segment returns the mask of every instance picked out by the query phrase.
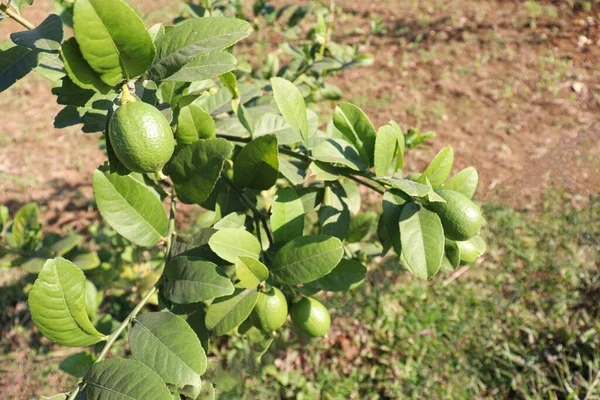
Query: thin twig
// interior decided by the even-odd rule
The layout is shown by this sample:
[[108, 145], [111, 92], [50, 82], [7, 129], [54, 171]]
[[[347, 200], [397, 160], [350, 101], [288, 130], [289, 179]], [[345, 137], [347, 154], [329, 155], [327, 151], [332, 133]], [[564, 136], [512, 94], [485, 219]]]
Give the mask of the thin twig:
[[30, 30], [35, 29], [35, 25], [24, 18], [20, 15], [14, 10], [7, 5], [3, 4], [0, 4], [0, 11], [4, 13], [12, 19], [26, 28]]
[[442, 286], [445, 287], [451, 283], [471, 268], [470, 267], [469, 265], [465, 265], [453, 273], [452, 276], [443, 282]]

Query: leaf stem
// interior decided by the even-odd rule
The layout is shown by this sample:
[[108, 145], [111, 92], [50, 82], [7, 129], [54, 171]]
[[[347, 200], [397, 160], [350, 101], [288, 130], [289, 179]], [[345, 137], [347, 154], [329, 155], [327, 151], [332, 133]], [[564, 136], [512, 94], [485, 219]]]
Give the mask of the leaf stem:
[[[268, 225], [267, 217], [259, 210], [252, 203], [245, 193], [240, 190], [235, 185], [225, 174], [220, 175], [227, 185], [231, 187], [231, 188], [245, 205], [251, 210], [255, 218], [255, 224], [257, 219], [261, 222], [265, 231], [270, 245], [272, 246], [274, 243], [274, 238], [272, 233]], [[258, 225], [256, 229], [260, 229]]]
[[0, 11], [4, 13], [12, 19], [23, 26], [24, 27], [30, 30], [35, 29], [35, 25], [24, 18], [20, 15], [14, 10], [7, 5], [3, 4], [0, 4]]

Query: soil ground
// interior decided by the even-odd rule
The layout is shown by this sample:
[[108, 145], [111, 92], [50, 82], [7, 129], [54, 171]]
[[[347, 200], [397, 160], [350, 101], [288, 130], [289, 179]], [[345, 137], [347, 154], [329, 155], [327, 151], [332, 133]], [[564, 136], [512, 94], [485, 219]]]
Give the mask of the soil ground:
[[[414, 1], [385, 0], [364, 2], [336, 1], [339, 11], [333, 40], [360, 45], [362, 52], [374, 54], [375, 62], [371, 67], [347, 70], [329, 81], [341, 87], [346, 100], [361, 106], [377, 127], [392, 119], [405, 128], [416, 126], [423, 131], [433, 130], [438, 134], [431, 149], [410, 153], [409, 168], [422, 168], [440, 148], [451, 143], [456, 153], [455, 171], [472, 164], [479, 170], [481, 181], [477, 196], [478, 200], [505, 204], [518, 208], [537, 208], [548, 190], [570, 193], [576, 200], [600, 193], [600, 21], [596, 4], [589, 10], [569, 6], [567, 1], [468, 0]], [[33, 74], [0, 95], [3, 122], [0, 132], [0, 204], [8, 205], [13, 213], [22, 204], [33, 200], [44, 206], [44, 220], [50, 230], [83, 230], [96, 215], [88, 208], [93, 170], [104, 161], [99, 135], [84, 134], [77, 127], [58, 131], [52, 127], [53, 118], [61, 108], [55, 101], [47, 81]], [[130, 3], [144, 14], [147, 22], [168, 21], [177, 15], [176, 2], [137, 0]], [[39, 384], [34, 378], [3, 375], [0, 398], [17, 398], [27, 387]], [[37, 362], [26, 354], [27, 343], [15, 340], [17, 358], [2, 364], [3, 371], [28, 371]], [[51, 9], [51, 2], [41, 2], [25, 12], [24, 16], [38, 24]], [[9, 33], [21, 29], [10, 20], [0, 23], [0, 40], [9, 40]], [[267, 43], [257, 44], [255, 39], [250, 39], [247, 49], [275, 48], [278, 41], [267, 38]], [[63, 378], [45, 379], [51, 386], [64, 387]], [[278, 6], [299, 2], [275, 1]], [[379, 29], [370, 29], [371, 22], [379, 24]]]

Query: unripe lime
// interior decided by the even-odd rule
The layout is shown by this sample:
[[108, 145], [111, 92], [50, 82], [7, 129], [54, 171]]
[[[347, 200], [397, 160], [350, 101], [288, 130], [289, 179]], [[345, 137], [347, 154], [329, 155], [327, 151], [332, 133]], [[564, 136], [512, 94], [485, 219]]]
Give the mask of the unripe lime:
[[475, 262], [478, 258], [484, 254], [486, 250], [486, 245], [484, 240], [480, 236], [476, 236], [466, 241], [457, 241], [456, 243], [460, 251], [460, 258], [461, 262], [468, 264]]
[[444, 230], [444, 234], [447, 238], [458, 241], [462, 241], [467, 240], [478, 234], [484, 221], [478, 206], [468, 198], [462, 194], [458, 192], [450, 190], [438, 190], [437, 193], [447, 202], [432, 202], [428, 207], [438, 214], [441, 220]]
[[132, 102], [121, 105], [112, 116], [109, 123], [109, 139], [116, 156], [123, 165], [133, 172], [146, 173], [157, 173], [161, 171], [165, 163], [169, 161], [173, 153], [175, 144], [173, 133], [168, 121], [160, 111], [151, 105], [141, 102]]
[[312, 337], [325, 336], [327, 333], [331, 322], [329, 313], [325, 306], [314, 298], [308, 297], [304, 297], [299, 301], [292, 304], [290, 308], [290, 315], [293, 323], [301, 330]]
[[269, 292], [260, 292], [257, 302], [250, 316], [252, 323], [258, 328], [267, 332], [272, 332], [283, 326], [287, 319], [288, 309], [286, 298], [280, 290], [273, 287]]

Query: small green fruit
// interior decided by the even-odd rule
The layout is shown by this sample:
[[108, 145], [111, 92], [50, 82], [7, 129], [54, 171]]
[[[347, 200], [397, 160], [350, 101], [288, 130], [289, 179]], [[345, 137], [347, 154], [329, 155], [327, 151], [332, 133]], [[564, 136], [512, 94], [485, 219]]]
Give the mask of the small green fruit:
[[121, 105], [112, 116], [109, 123], [109, 140], [116, 155], [120, 162], [131, 171], [141, 173], [159, 173], [172, 156], [175, 144], [173, 133], [168, 121], [160, 111], [151, 105], [141, 102], [132, 102]]
[[290, 310], [290, 315], [293, 323], [301, 330], [312, 337], [325, 336], [329, 329], [331, 321], [329, 313], [325, 306], [314, 298], [308, 297], [303, 297], [301, 300], [291, 305]]
[[461, 262], [468, 264], [475, 262], [478, 258], [484, 254], [486, 250], [486, 242], [478, 235], [466, 241], [460, 241], [456, 242], [457, 245], [460, 251], [460, 258]]
[[458, 241], [464, 241], [473, 237], [479, 233], [484, 221], [478, 206], [464, 195], [458, 192], [450, 190], [438, 190], [437, 193], [446, 201], [445, 203], [437, 202], [433, 202], [429, 204], [429, 208], [438, 214], [441, 220], [444, 230], [444, 234], [447, 238]]
[[250, 316], [250, 319], [255, 326], [260, 329], [267, 332], [272, 332], [284, 325], [287, 319], [288, 309], [286, 298], [280, 290], [274, 287], [268, 292], [260, 292], [257, 302]]

